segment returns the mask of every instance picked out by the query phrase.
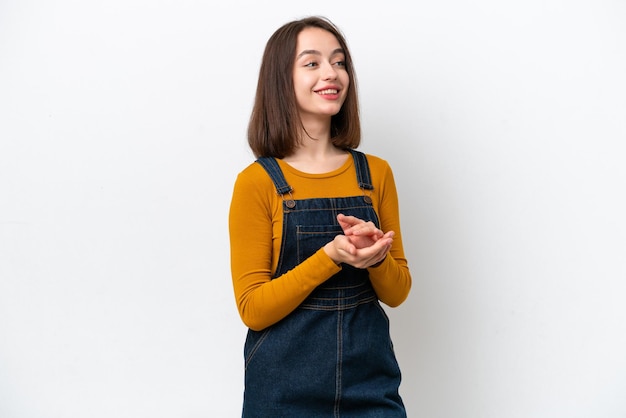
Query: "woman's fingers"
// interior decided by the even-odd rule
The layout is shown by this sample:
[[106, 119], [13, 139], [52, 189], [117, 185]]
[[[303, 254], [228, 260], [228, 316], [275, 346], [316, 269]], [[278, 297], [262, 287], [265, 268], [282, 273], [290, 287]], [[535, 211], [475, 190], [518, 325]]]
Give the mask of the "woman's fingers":
[[344, 233], [343, 235], [338, 235], [332, 242], [333, 248], [332, 255], [333, 260], [338, 263], [345, 263], [358, 268], [366, 268], [377, 263], [385, 258], [391, 247], [395, 233], [392, 230], [385, 233], [374, 225], [372, 221], [365, 221], [356, 217], [342, 214], [338, 214], [337, 219]]
[[384, 235], [382, 231], [375, 226], [373, 222], [369, 221], [365, 221], [356, 217], [338, 214], [337, 219], [345, 235], [350, 235], [369, 236], [375, 240], [380, 238]]
[[353, 227], [361, 223], [362, 223], [366, 222], [362, 220], [353, 216], [347, 216], [342, 214], [338, 214], [340, 215], [337, 215], [337, 219], [344, 232], [345, 233], [346, 233]]
[[359, 248], [352, 245], [343, 237], [345, 239], [337, 238], [336, 237], [335, 242], [339, 259], [335, 261], [348, 264], [358, 268], [366, 268], [382, 260], [390, 250], [393, 239], [390, 237], [385, 238], [377, 241], [369, 247]]

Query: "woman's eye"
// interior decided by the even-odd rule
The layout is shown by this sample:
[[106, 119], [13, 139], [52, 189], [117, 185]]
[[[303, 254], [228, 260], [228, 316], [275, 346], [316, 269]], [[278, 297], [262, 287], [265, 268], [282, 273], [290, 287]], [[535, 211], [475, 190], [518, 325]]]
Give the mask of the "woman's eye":
[[345, 67], [346, 64], [345, 61], [338, 61], [333, 64], [340, 67]]
[[317, 66], [317, 63], [312, 61], [313, 62], [307, 62], [309, 63], [305, 64], [305, 67], [313, 67]]

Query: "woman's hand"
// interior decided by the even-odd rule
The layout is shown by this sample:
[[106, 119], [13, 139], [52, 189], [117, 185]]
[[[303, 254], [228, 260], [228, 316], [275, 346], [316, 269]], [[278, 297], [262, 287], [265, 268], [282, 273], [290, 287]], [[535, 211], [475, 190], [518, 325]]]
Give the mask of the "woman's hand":
[[383, 232], [375, 226], [373, 222], [369, 221], [367, 222], [353, 216], [347, 216], [340, 213], [337, 217], [338, 222], [346, 236], [350, 238], [351, 242], [358, 248], [364, 248], [370, 246], [375, 242], [384, 236]]
[[325, 252], [338, 264], [345, 263], [358, 268], [366, 268], [378, 263], [385, 258], [391, 247], [393, 241], [394, 231], [389, 231], [385, 234], [371, 222], [367, 222], [356, 217], [340, 214], [336, 217], [345, 235], [338, 235], [324, 247]]

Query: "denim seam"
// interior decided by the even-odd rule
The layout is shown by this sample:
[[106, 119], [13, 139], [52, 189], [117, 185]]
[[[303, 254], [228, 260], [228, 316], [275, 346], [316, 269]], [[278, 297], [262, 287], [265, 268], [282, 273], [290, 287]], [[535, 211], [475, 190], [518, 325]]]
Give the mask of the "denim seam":
[[256, 353], [271, 331], [271, 328], [267, 328], [263, 333], [257, 342], [251, 349], [249, 354], [245, 362], [245, 368], [247, 368]]
[[358, 306], [376, 301], [378, 299], [375, 297], [371, 297], [366, 299], [361, 300], [348, 304], [336, 305], [326, 306], [303, 304], [298, 308], [305, 310], [326, 311], [344, 311], [352, 309]]
[[342, 379], [343, 345], [343, 310], [339, 309], [337, 313], [337, 353], [336, 384], [335, 405], [334, 410], [334, 414], [335, 418], [340, 418], [340, 407], [342, 392]]

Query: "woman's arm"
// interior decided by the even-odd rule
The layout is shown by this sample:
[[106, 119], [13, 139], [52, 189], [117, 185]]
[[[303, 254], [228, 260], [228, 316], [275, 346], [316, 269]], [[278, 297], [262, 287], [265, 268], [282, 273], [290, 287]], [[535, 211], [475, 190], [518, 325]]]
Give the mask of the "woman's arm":
[[393, 242], [389, 253], [379, 265], [368, 268], [370, 275], [370, 279], [380, 301], [391, 307], [396, 307], [407, 299], [412, 285], [412, 279], [403, 247], [402, 235], [400, 225], [400, 218], [398, 196], [393, 173], [390, 167], [384, 160], [376, 159], [370, 159], [370, 165], [373, 171], [372, 176], [376, 181], [376, 187], [374, 191], [374, 197], [378, 198], [378, 212], [380, 223], [380, 228], [383, 232], [394, 231]]
[[321, 249], [296, 267], [283, 275], [272, 280], [273, 220], [276, 216], [273, 212], [280, 209], [272, 205], [276, 197], [274, 188], [266, 175], [255, 167], [251, 170], [245, 170], [238, 177], [235, 183], [229, 214], [229, 225], [232, 278], [237, 306], [241, 317], [246, 326], [254, 330], [261, 330], [279, 321], [290, 313], [319, 285], [342, 269]]

